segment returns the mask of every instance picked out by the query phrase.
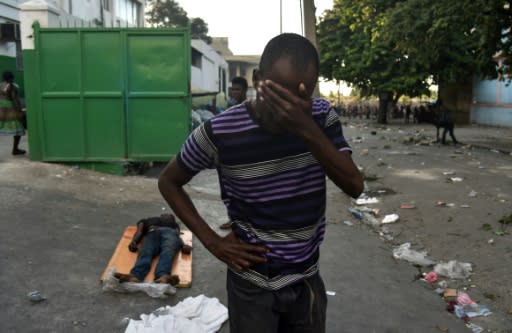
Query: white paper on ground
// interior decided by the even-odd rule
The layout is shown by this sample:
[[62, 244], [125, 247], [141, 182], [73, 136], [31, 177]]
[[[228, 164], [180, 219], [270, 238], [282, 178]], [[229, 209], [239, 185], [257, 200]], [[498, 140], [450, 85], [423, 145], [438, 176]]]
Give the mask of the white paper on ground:
[[228, 319], [228, 309], [215, 298], [209, 298], [203, 295], [195, 297], [188, 297], [174, 306], [167, 306], [159, 308], [150, 314], [143, 314], [140, 316], [141, 320], [135, 320], [131, 319], [124, 333], [164, 333], [168, 332], [179, 333], [210, 333], [217, 332], [225, 321]]
[[397, 222], [399, 218], [398, 214], [389, 214], [384, 217], [382, 221], [383, 224], [392, 223]]

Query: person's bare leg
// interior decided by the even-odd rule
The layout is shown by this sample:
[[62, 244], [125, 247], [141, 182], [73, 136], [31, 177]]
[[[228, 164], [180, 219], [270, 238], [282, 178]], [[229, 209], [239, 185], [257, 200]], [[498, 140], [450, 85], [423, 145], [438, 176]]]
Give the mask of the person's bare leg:
[[15, 155], [21, 155], [26, 153], [26, 151], [24, 150], [19, 149], [19, 145], [21, 138], [21, 136], [17, 135], [13, 137], [13, 145], [12, 154]]

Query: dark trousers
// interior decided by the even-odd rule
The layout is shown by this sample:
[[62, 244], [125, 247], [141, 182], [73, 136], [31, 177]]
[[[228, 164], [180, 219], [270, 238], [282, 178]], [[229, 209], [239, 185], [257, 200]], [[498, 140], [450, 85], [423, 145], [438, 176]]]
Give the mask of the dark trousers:
[[327, 298], [324, 284], [319, 274], [276, 291], [265, 290], [248, 281], [241, 278], [228, 269], [227, 279], [228, 305], [230, 328], [230, 333], [293, 333], [320, 333], [325, 332]]
[[182, 246], [182, 241], [176, 230], [168, 227], [159, 227], [158, 229], [148, 232], [144, 237], [142, 241], [142, 245], [139, 251], [136, 262], [130, 273], [142, 281], [150, 270], [152, 260], [155, 256], [160, 255], [159, 260], [155, 269], [155, 279], [156, 279], [163, 275], [168, 275], [171, 273], [172, 263], [175, 256]]

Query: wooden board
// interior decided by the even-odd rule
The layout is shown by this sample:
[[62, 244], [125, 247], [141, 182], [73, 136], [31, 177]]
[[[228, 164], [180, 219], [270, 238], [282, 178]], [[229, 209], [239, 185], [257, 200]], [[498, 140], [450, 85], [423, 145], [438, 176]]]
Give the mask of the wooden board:
[[[107, 277], [110, 269], [115, 268], [117, 272], [124, 273], [129, 273], [135, 263], [138, 253], [133, 253], [129, 251], [128, 246], [131, 241], [136, 230], [136, 226], [128, 226], [125, 230], [110, 260], [101, 277], [101, 281], [104, 281]], [[172, 267], [172, 275], [179, 275], [180, 283], [175, 287], [182, 288], [190, 288], [192, 281], [192, 253], [187, 255], [179, 251], [174, 259]], [[152, 262], [151, 269], [145, 279], [145, 282], [152, 282], [154, 279], [154, 273], [159, 257], [155, 257]], [[185, 244], [192, 246], [192, 232], [185, 230], [181, 232], [181, 237]]]

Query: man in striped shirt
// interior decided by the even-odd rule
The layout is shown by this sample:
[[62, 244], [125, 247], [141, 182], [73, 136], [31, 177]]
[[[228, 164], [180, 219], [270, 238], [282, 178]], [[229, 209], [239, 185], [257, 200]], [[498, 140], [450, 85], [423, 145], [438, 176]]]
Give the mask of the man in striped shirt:
[[[319, 274], [319, 247], [324, 237], [326, 198], [326, 175], [342, 190], [353, 197], [359, 196], [363, 188], [362, 178], [351, 158], [351, 150], [343, 136], [341, 124], [335, 111], [326, 100], [311, 98], [318, 78], [319, 62], [316, 48], [304, 37], [294, 34], [281, 34], [270, 41], [263, 52], [256, 78], [258, 82], [257, 100], [238, 105], [204, 123], [191, 134], [176, 157], [166, 166], [159, 179], [160, 192], [175, 212], [212, 254], [228, 265], [227, 288], [231, 332], [325, 332], [326, 289]], [[225, 237], [220, 236], [201, 218], [183, 187], [195, 175], [205, 168], [215, 168], [218, 173], [222, 197], [232, 223], [232, 231]]]

